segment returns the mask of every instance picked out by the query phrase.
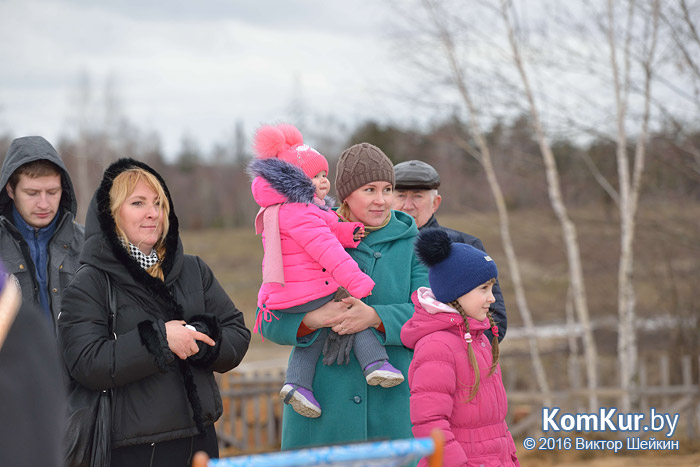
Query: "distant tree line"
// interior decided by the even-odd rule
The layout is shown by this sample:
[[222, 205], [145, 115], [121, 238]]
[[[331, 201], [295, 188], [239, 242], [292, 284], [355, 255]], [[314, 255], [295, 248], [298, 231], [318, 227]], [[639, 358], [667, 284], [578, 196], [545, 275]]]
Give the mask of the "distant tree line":
[[[83, 214], [106, 165], [119, 157], [132, 157], [149, 163], [164, 175], [172, 192], [182, 228], [189, 229], [235, 227], [251, 225], [257, 209], [250, 192], [250, 183], [245, 168], [252, 155], [233, 146], [218, 145], [211, 154], [205, 154], [189, 139], [185, 139], [174, 160], [168, 161], [156, 144], [125, 138], [110, 146], [99, 138], [89, 141], [66, 137], [53, 141], [73, 177]], [[361, 141], [369, 142], [382, 148], [394, 163], [414, 159], [426, 161], [436, 167], [441, 176], [442, 212], [458, 212], [466, 208], [481, 211], [493, 211], [493, 199], [488, 189], [480, 163], [453, 142], [456, 137], [469, 138], [464, 123], [455, 117], [426, 129], [408, 129], [368, 122], [355, 129], [346, 141], [330, 140], [321, 143], [332, 148], [316, 147], [329, 159], [332, 178], [340, 149]], [[501, 180], [509, 209], [547, 208], [548, 203], [541, 158], [527, 114], [508, 122], [500, 120], [485, 133], [492, 149], [493, 162]], [[644, 200], [700, 200], [700, 130], [685, 136], [679, 136], [670, 129], [651, 135], [648, 144], [650, 156], [642, 191]], [[585, 143], [560, 138], [552, 143], [562, 179], [566, 202], [572, 206], [598, 206], [615, 215], [611, 199], [596, 179], [596, 175], [604, 177], [614, 187], [616, 182], [615, 141], [596, 136]], [[4, 157], [14, 136], [7, 134], [0, 137], [0, 154]], [[87, 176], [87, 183], [78, 179], [81, 173]], [[78, 157], [81, 151], [87, 152], [87, 157]], [[81, 164], [87, 164], [87, 170], [80, 171]]]

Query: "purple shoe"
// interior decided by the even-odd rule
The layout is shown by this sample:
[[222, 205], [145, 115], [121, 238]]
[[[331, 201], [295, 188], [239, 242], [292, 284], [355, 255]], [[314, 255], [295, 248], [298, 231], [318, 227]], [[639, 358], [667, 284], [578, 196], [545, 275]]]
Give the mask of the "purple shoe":
[[322, 413], [320, 405], [315, 398], [312, 391], [303, 387], [289, 384], [285, 384], [280, 392], [280, 395], [285, 404], [290, 404], [297, 413], [305, 417], [312, 418], [318, 418]]
[[367, 383], [372, 386], [380, 385], [385, 388], [393, 387], [403, 382], [404, 381], [404, 377], [400, 371], [394, 367], [386, 360], [380, 360], [367, 366], [364, 371]]

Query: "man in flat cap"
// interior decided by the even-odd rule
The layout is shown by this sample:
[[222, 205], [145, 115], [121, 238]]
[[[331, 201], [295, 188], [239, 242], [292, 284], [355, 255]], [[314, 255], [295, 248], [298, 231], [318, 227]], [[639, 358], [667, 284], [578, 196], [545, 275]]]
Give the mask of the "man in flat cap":
[[[395, 165], [395, 189], [393, 205], [393, 209], [403, 211], [413, 217], [419, 230], [426, 228], [439, 228], [447, 232], [453, 242], [468, 244], [485, 252], [483, 244], [480, 239], [472, 235], [439, 225], [435, 215], [441, 203], [441, 197], [438, 191], [440, 184], [440, 178], [438, 172], [430, 165], [420, 160], [409, 160]], [[493, 292], [496, 301], [490, 307], [499, 329], [499, 342], [505, 336], [507, 324], [506, 310], [498, 280], [494, 285]], [[492, 336], [490, 331], [486, 331], [490, 341]]]

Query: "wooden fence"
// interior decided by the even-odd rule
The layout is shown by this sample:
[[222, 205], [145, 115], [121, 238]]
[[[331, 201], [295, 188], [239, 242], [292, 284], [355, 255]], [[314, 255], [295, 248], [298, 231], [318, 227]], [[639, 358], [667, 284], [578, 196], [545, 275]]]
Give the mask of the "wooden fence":
[[280, 449], [282, 411], [283, 405], [279, 393], [284, 381], [286, 368], [274, 366], [253, 371], [233, 371], [219, 376], [218, 380], [223, 402], [223, 416], [217, 421], [216, 428], [221, 454], [223, 456], [273, 451]]
[[[679, 424], [685, 431], [676, 430], [676, 436], [685, 436], [689, 439], [695, 439], [700, 430], [700, 357], [680, 356], [674, 361], [670, 353], [657, 353], [640, 358], [638, 365], [638, 374], [636, 384], [630, 391], [634, 412], [648, 413], [652, 406], [659, 412], [679, 415]], [[529, 361], [522, 358], [505, 358], [501, 366], [509, 402], [509, 412], [507, 420], [512, 434], [516, 437], [523, 435], [533, 436], [541, 432], [542, 416], [541, 410], [544, 404], [544, 395], [535, 386], [534, 376], [528, 383], [527, 387], [523, 387], [522, 379], [518, 379], [518, 372], [530, 371]], [[579, 413], [589, 413], [588, 404], [589, 390], [582, 381], [582, 377], [573, 376], [565, 371], [558, 371], [559, 377], [559, 385], [552, 388], [551, 397], [554, 406], [562, 408], [562, 412]], [[601, 406], [607, 408], [618, 407], [624, 391], [615, 386], [619, 381], [615, 372], [599, 376], [600, 385], [595, 391]], [[560, 352], [559, 359], [568, 358], [565, 352]], [[630, 432], [619, 432], [619, 436], [630, 436]], [[568, 379], [569, 385], [561, 384]], [[583, 364], [578, 366], [583, 371]], [[697, 365], [693, 369], [693, 361]]]
[[[224, 405], [224, 413], [216, 426], [222, 456], [273, 451], [279, 450], [283, 404], [278, 396], [286, 375], [283, 362], [277, 366], [243, 371], [233, 371], [218, 377]], [[648, 413], [650, 406], [664, 413], [680, 414], [676, 436], [686, 435], [690, 439], [696, 439], [700, 431], [700, 357], [683, 356], [675, 360], [666, 352], [640, 359], [637, 384], [632, 393], [635, 411]], [[541, 432], [543, 396], [536, 388], [528, 355], [502, 355], [501, 366], [509, 402], [508, 423], [513, 436], [534, 436]], [[587, 412], [588, 389], [578, 382], [578, 377], [566, 367], [571, 364], [566, 351], [553, 351], [544, 356], [552, 389], [552, 401], [565, 412]], [[601, 368], [612, 368], [611, 378], [605, 375], [599, 380], [606, 384], [595, 391], [602, 407], [618, 407], [622, 391], [614, 385], [618, 382], [614, 376], [614, 357], [613, 362], [602, 360]]]

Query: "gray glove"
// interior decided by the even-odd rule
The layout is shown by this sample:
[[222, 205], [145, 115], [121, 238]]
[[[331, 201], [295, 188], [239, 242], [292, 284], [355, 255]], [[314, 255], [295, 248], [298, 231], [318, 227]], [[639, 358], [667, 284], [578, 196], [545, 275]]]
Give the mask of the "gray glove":
[[340, 365], [346, 365], [349, 361], [349, 355], [354, 343], [355, 334], [349, 334], [341, 335], [330, 329], [326, 339], [323, 350], [323, 365], [330, 365], [334, 363]]

